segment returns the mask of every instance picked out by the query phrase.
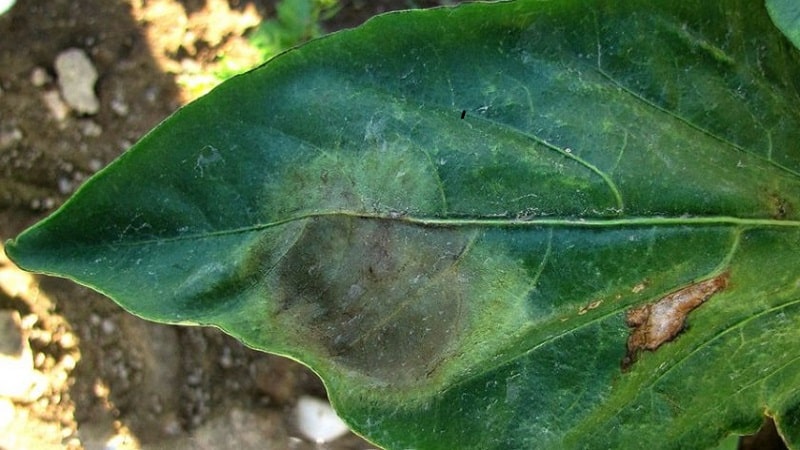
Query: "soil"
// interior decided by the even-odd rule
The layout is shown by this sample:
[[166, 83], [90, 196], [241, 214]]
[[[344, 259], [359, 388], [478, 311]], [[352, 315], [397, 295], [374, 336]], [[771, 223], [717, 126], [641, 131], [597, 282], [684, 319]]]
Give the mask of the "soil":
[[[351, 433], [325, 445], [312, 442], [299, 433], [291, 411], [300, 396], [326, 397], [322, 384], [313, 373], [298, 363], [249, 349], [215, 329], [174, 327], [147, 322], [127, 313], [101, 295], [65, 280], [22, 273], [3, 256], [0, 260], [0, 311], [17, 311], [21, 319], [20, 329], [30, 346], [35, 373], [43, 375], [40, 391], [27, 400], [4, 401], [0, 410], [0, 449], [90, 448], [178, 448], [314, 448], [359, 449], [373, 447]], [[83, 181], [118, 156], [157, 123], [195, 96], [205, 74], [214, 69], [219, 53], [250, 57], [244, 36], [258, 21], [275, 16], [274, 0], [50, 0], [42, 2], [20, 0], [0, 21], [0, 243], [14, 236], [58, 207]], [[96, 114], [82, 115], [70, 110], [61, 99], [54, 62], [58, 54], [71, 47], [84, 50], [100, 75], [94, 88], [101, 106]], [[342, 9], [322, 25], [326, 32], [357, 25], [376, 13], [413, 6], [428, 7], [455, 1], [352, 0], [340, 2]]]

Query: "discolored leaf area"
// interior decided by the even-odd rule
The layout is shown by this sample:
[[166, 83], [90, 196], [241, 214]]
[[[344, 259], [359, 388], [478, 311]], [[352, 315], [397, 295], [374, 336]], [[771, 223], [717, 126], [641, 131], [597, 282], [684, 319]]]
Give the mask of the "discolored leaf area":
[[768, 414], [790, 447], [800, 447], [800, 93], [800, 53], [772, 23], [764, 3], [744, 1], [519, 1], [387, 14], [356, 29], [313, 41], [228, 82], [173, 115], [90, 181], [58, 211], [5, 246], [11, 258], [27, 270], [67, 277], [104, 293], [133, 313], [160, 322], [217, 326], [255, 348], [296, 358], [320, 373], [340, 414], [358, 432], [386, 448], [638, 448], [709, 448], [731, 435], [753, 433]]
[[714, 278], [690, 285], [666, 296], [654, 303], [635, 308], [628, 311], [626, 320], [629, 327], [633, 328], [627, 344], [628, 352], [623, 361], [623, 369], [627, 369], [636, 359], [641, 350], [655, 350], [665, 343], [675, 338], [685, 327], [687, 315], [716, 293], [727, 286], [727, 274], [723, 273]]

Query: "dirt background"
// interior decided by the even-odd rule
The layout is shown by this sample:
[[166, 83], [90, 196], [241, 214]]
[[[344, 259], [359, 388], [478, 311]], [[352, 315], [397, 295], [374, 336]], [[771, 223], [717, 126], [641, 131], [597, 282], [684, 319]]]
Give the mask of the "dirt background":
[[[292, 361], [250, 350], [215, 329], [170, 327], [146, 322], [126, 313], [104, 297], [67, 281], [23, 273], [7, 260], [0, 247], [0, 313], [11, 326], [0, 339], [9, 343], [16, 332], [24, 344], [20, 351], [32, 386], [24, 398], [0, 399], [0, 449], [108, 449], [171, 448], [304, 449], [308, 448], [365, 449], [373, 446], [350, 434], [323, 445], [311, 442], [297, 431], [293, 410], [299, 396], [326, 397], [322, 384], [310, 371]], [[114, 159], [151, 128], [195, 95], [222, 53], [245, 60], [253, 56], [242, 35], [260, 21], [274, 16], [274, 0], [20, 0], [0, 21], [0, 243], [11, 238], [58, 207], [88, 177]], [[61, 99], [53, 60], [68, 47], [85, 50], [100, 76], [94, 88], [101, 105], [97, 114], [82, 115], [70, 110]], [[340, 13], [322, 24], [326, 31], [355, 26], [377, 13], [394, 9], [452, 4], [456, 1], [342, 1]]]

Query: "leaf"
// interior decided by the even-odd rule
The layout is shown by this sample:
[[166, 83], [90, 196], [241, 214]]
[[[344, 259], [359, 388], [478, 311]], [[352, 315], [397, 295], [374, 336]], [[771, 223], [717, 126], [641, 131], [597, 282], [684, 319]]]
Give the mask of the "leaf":
[[[319, 372], [338, 411], [357, 432], [387, 448], [636, 448], [644, 442], [655, 448], [711, 448], [729, 435], [755, 432], [766, 412], [790, 445], [800, 447], [800, 188], [799, 112], [800, 54], [772, 25], [763, 5], [747, 2], [562, 1], [521, 1], [389, 14], [288, 52], [250, 73], [234, 78], [172, 116], [84, 186], [62, 208], [6, 245], [10, 257], [25, 269], [67, 277], [101, 291], [135, 314], [161, 322], [217, 326], [253, 347], [296, 358]], [[661, 343], [635, 330], [630, 313], [649, 310], [648, 327], [677, 323]]]
[[778, 28], [793, 42], [796, 47], [800, 48], [800, 3], [795, 0], [766, 0], [767, 9], [772, 19]]

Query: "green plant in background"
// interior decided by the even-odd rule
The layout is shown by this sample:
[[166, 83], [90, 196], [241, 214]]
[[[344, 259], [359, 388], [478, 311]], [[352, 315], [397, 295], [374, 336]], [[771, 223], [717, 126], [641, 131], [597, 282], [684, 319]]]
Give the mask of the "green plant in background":
[[[340, 7], [337, 0], [280, 0], [275, 7], [275, 17], [264, 21], [257, 27], [248, 33], [248, 41], [257, 51], [259, 61], [266, 61], [286, 50], [315, 38], [322, 36], [324, 32], [321, 26], [322, 21], [330, 19], [339, 11]], [[220, 54], [220, 63], [212, 75], [216, 80], [215, 85], [235, 75], [252, 68], [249, 61], [241, 61], [236, 58], [231, 58], [225, 54]]]
[[[281, 0], [275, 6], [275, 17], [264, 21], [248, 34], [248, 41], [257, 51], [261, 61], [265, 61], [286, 50], [310, 40], [322, 36], [323, 32], [320, 23], [334, 16], [340, 10], [338, 0]], [[241, 66], [239, 61], [231, 60], [223, 54], [220, 67], [215, 75], [221, 82], [249, 68]]]
[[788, 1], [770, 1], [771, 21], [764, 4], [750, 1], [518, 1], [388, 14], [287, 52], [257, 69], [230, 80], [173, 115], [85, 185], [59, 210], [6, 245], [9, 256], [24, 269], [71, 278], [109, 296], [130, 312], [158, 322], [217, 326], [252, 347], [294, 358], [312, 367], [326, 383], [332, 404], [355, 431], [386, 448], [639, 448], [705, 448], [732, 444], [728, 436], [755, 432], [767, 414], [790, 447], [800, 448], [800, 53], [789, 39], [799, 31]]
[[329, 19], [339, 11], [338, 0], [282, 0], [276, 4], [276, 18], [265, 21], [249, 35], [250, 42], [262, 52], [264, 60], [268, 59], [287, 49], [322, 35], [323, 31], [319, 22]]

